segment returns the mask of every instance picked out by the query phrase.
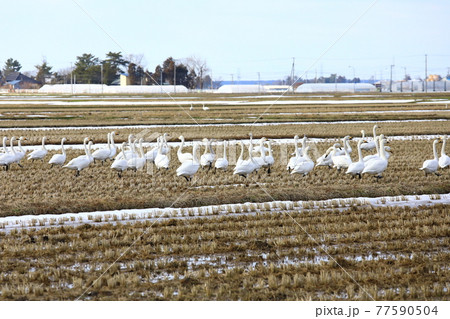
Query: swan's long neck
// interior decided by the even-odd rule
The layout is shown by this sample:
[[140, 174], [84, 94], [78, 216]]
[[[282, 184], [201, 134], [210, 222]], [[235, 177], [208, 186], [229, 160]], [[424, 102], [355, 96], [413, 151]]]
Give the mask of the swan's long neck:
[[84, 147], [86, 156], [89, 156], [88, 150], [86, 142], [86, 140], [84, 140]]
[[380, 154], [380, 149], [379, 142], [381, 143], [380, 139], [379, 137], [375, 137], [375, 139], [374, 140], [377, 153], [378, 156], [382, 156]]
[[344, 152], [346, 156], [349, 156], [349, 153], [347, 148], [348, 138], [344, 138], [343, 140], [344, 148]]
[[376, 134], [376, 130], [378, 126], [376, 125], [374, 125], [373, 129], [373, 133], [374, 139], [375, 139], [377, 135]]
[[438, 160], [438, 155], [436, 145], [437, 147], [438, 140], [435, 140], [433, 143], [433, 149], [434, 159], [437, 160]]
[[253, 149], [253, 145], [254, 144], [250, 143], [249, 150], [249, 160], [252, 161], [253, 161], [253, 157], [252, 155]]
[[114, 136], [115, 134], [113, 131], [110, 135], [110, 142], [113, 148], [117, 148], [116, 147], [114, 140]]
[[350, 144], [348, 140], [347, 139], [345, 146], [344, 144], [345, 150], [346, 148], [348, 152], [351, 152], [352, 149]]
[[182, 150], [184, 146], [184, 142], [185, 142], [183, 135], [181, 138], [181, 144], [178, 150], [178, 154], [181, 154], [182, 152]]
[[144, 156], [144, 151], [142, 143], [142, 137], [139, 141], [139, 149], [140, 157], [143, 158]]
[[271, 145], [271, 141], [268, 142], [269, 156], [273, 157]]
[[111, 145], [110, 138], [111, 140], [111, 135], [109, 132], [107, 135], [107, 145], [109, 150], [111, 151]]
[[6, 145], [7, 137], [4, 137], [3, 140], [3, 145], [4, 153], [6, 154], [7, 153], [7, 149]]
[[62, 154], [65, 155], [66, 155], [65, 149], [64, 146], [64, 139], [62, 139], [61, 142]]
[[384, 139], [380, 139], [380, 156], [383, 160], [387, 160], [386, 156], [385, 145], [385, 141]]
[[363, 162], [363, 158], [361, 149], [361, 145], [363, 141], [363, 139], [362, 139], [358, 141], [357, 147], [358, 151], [358, 155], [359, 159], [358, 160], [359, 162]]
[[42, 139], [42, 149], [45, 150], [46, 150], [45, 146], [45, 142], [46, 138], [44, 136]]
[[88, 147], [88, 151], [87, 149], [88, 153], [88, 157], [91, 158], [92, 158], [91, 150], [92, 142], [89, 142]]
[[365, 131], [363, 130], [361, 130], [362, 136], [363, 141], [365, 137]]
[[303, 137], [301, 142], [302, 146], [302, 156], [306, 155], [305, 154], [304, 149], [305, 151], [306, 145], [306, 137], [307, 136]]
[[294, 138], [295, 151], [296, 157], [300, 157], [298, 146], [298, 138], [296, 138], [298, 137]]
[[205, 156], [208, 152], [209, 146], [209, 140], [206, 140], [206, 142], [204, 154]]
[[240, 155], [238, 159], [238, 162], [243, 160], [244, 148], [244, 146], [242, 142], [241, 143], [241, 151]]
[[125, 141], [122, 145], [122, 152], [124, 160], [128, 160], [125, 150], [126, 145]]
[[25, 153], [25, 150], [23, 149], [21, 143], [22, 139], [21, 137], [18, 141], [18, 146], [21, 153]]
[[265, 156], [265, 154], [264, 143], [263, 145], [264, 141], [262, 139], [260, 142], [260, 153], [262, 158], [266, 157]]
[[14, 147], [14, 143], [15, 139], [16, 138], [12, 137], [10, 143], [11, 151], [15, 156], [16, 154]]
[[307, 161], [311, 161], [310, 157], [308, 155], [309, 147], [306, 147], [303, 153], [303, 156]]
[[194, 144], [192, 153], [193, 157], [193, 162], [197, 163], [199, 162], [198, 159], [197, 154], [198, 144]]

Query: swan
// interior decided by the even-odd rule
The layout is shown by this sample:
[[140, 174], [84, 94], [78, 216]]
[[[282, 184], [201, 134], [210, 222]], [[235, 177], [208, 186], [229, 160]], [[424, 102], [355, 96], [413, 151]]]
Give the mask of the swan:
[[109, 157], [110, 160], [113, 160], [116, 155], [117, 151], [117, 147], [114, 141], [115, 131], [114, 131], [110, 133], [110, 143], [111, 151]]
[[[144, 153], [142, 144], [143, 138], [140, 138], [139, 141], [139, 155], [136, 157], [130, 159], [129, 158], [127, 162], [128, 164], [128, 168], [134, 170], [135, 172], [138, 170], [142, 169], [145, 165], [146, 161]], [[137, 141], [134, 141], [133, 146], [134, 151], [135, 149], [135, 142]]]
[[243, 143], [240, 141], [236, 143], [241, 146], [241, 149], [240, 156], [239, 156], [235, 166], [240, 166], [243, 161], [244, 147]]
[[426, 176], [429, 174], [434, 174], [438, 176], [440, 176], [440, 175], [437, 171], [439, 167], [439, 163], [437, 150], [436, 147], [439, 142], [440, 144], [440, 140], [434, 140], [433, 145], [433, 151], [434, 157], [433, 159], [424, 161], [421, 169], [419, 170], [423, 170]]
[[[371, 150], [375, 148], [376, 148], [376, 137], [377, 137], [376, 133], [376, 129], [379, 128], [380, 128], [376, 123], [373, 128], [373, 133], [374, 139], [372, 141], [364, 143], [361, 145], [361, 149], [364, 150]], [[363, 140], [365, 136], [363, 134]]]
[[[253, 157], [253, 161], [257, 166], [257, 170], [261, 168], [262, 167], [267, 166], [266, 162], [265, 161], [265, 148], [263, 145], [263, 143], [267, 140], [264, 138], [262, 138], [259, 143], [260, 143], [259, 148], [260, 152], [260, 156], [256, 157]], [[249, 144], [252, 145], [252, 144], [253, 143]], [[252, 152], [253, 154], [253, 151]]]
[[[123, 171], [125, 171], [128, 167], [127, 157], [126, 153], [123, 153], [123, 157], [121, 158], [116, 157], [114, 161], [110, 167], [118, 172], [118, 177], [121, 178], [122, 176]], [[126, 142], [123, 142], [122, 145], [122, 150], [124, 150], [126, 146]]]
[[158, 152], [155, 158], [155, 160], [154, 162], [157, 168], [159, 169], [164, 168], [167, 170], [169, 167], [170, 160], [169, 160], [168, 156], [162, 153], [163, 145], [162, 141], [159, 145], [158, 150]]
[[[257, 166], [253, 160], [252, 154], [253, 148], [253, 146], [251, 142], [249, 148], [249, 159], [244, 161], [244, 160], [240, 162], [240, 164], [236, 166], [233, 172], [233, 174], [241, 176], [247, 179], [247, 175], [251, 173], [257, 169]], [[243, 153], [243, 145], [241, 142], [242, 151]]]
[[205, 111], [209, 110], [210, 108], [206, 106], [205, 106], [204, 102], [203, 105], [202, 109]]
[[147, 161], [154, 163], [156, 157], [158, 153], [159, 146], [161, 137], [158, 137], [157, 140], [157, 145], [155, 146], [145, 154], [145, 157]]
[[81, 171], [89, 166], [93, 161], [92, 155], [91, 152], [91, 147], [93, 143], [94, 142], [90, 141], [89, 140], [88, 147], [87, 149], [85, 144], [85, 149], [86, 155], [79, 156], [73, 159], [63, 166], [65, 168], [76, 170], [76, 174], [75, 175], [76, 177], [80, 175], [80, 171]]
[[182, 150], [184, 146], [184, 142], [185, 142], [184, 136], [181, 135], [179, 138], [181, 141], [180, 147], [179, 148], [177, 152], [177, 156], [180, 163], [182, 163], [186, 161], [192, 161], [193, 157], [194, 156], [190, 153], [182, 153]]
[[166, 133], [164, 133], [161, 140], [163, 145], [162, 144], [161, 152], [163, 155], [167, 155], [170, 151], [170, 147], [168, 146], [167, 139], [168, 134]]
[[135, 137], [133, 134], [129, 134], [128, 139], [128, 144], [130, 148], [131, 149], [127, 151], [123, 148], [122, 148], [121, 152], [118, 153], [116, 157], [116, 158], [120, 159], [124, 158], [124, 154], [125, 152], [128, 154], [126, 154], [128, 159], [132, 158], [132, 157], [137, 155], [135, 154], [134, 154], [131, 148], [132, 143], [133, 145], [133, 139], [134, 141]]
[[209, 167], [208, 171], [211, 168], [213, 163], [215, 159], [215, 154], [211, 146], [211, 140], [209, 140], [206, 138], [204, 138], [203, 141], [205, 144], [206, 142], [204, 154], [201, 156], [200, 160], [200, 164], [204, 169], [207, 165]]
[[264, 160], [266, 164], [267, 169], [267, 173], [270, 174], [271, 172], [271, 168], [274, 164], [274, 159], [271, 146], [272, 142], [270, 139], [267, 143], [268, 145], [268, 151], [269, 155], [267, 156], [265, 156]]
[[357, 175], [361, 180], [362, 176], [361, 174], [365, 166], [362, 155], [361, 146], [363, 142], [363, 138], [358, 141], [357, 147], [359, 160], [356, 162], [352, 162], [349, 166], [346, 172], [346, 174], [350, 174], [353, 177]]
[[312, 171], [314, 167], [314, 163], [308, 155], [308, 152], [310, 148], [310, 146], [306, 146], [304, 149], [303, 156], [304, 160], [296, 165], [291, 172], [291, 174], [303, 174], [303, 176], [309, 175], [307, 174]]
[[290, 172], [296, 165], [297, 160], [301, 157], [300, 152], [298, 148], [298, 141], [299, 137], [300, 136], [296, 135], [294, 137], [295, 155], [289, 159], [289, 161], [286, 169]]
[[8, 153], [6, 145], [6, 143], [8, 139], [9, 138], [5, 136], [4, 138], [3, 136], [3, 145], [2, 143], [3, 147], [3, 154], [1, 155]]
[[446, 142], [448, 138], [446, 134], [442, 139], [443, 140], [443, 144], [441, 150], [441, 155], [439, 159], [439, 167], [442, 168], [450, 167], [450, 158], [445, 152]]
[[62, 154], [54, 154], [50, 160], [49, 163], [52, 167], [56, 165], [59, 166], [63, 166], [66, 160], [66, 152], [64, 147], [64, 143], [68, 140], [66, 138], [62, 138], [61, 143]]
[[192, 102], [190, 106], [190, 111], [193, 111], [194, 109]]
[[228, 143], [229, 142], [225, 141], [223, 143], [223, 149], [224, 147], [223, 153], [223, 157], [217, 159], [214, 164], [215, 170], [220, 169], [226, 171], [228, 167], [228, 163], [229, 165], [227, 158], [226, 150]]
[[200, 165], [198, 161], [197, 154], [198, 144], [194, 143], [192, 156], [192, 160], [189, 160], [182, 163], [176, 170], [177, 176], [183, 176], [186, 180], [187, 181], [191, 181], [194, 174], [197, 173], [198, 169], [199, 169]]
[[330, 168], [332, 167], [333, 163], [331, 154], [334, 148], [333, 146], [331, 147], [329, 147], [325, 153], [316, 160], [316, 166], [327, 166]]
[[385, 171], [388, 165], [388, 161], [385, 155], [385, 148], [384, 150], [386, 140], [382, 139], [380, 143], [380, 157], [365, 163], [365, 166], [361, 174], [365, 174], [374, 175], [378, 180], [383, 177], [382, 176], [381, 174]]
[[18, 164], [19, 167], [23, 167], [20, 163], [20, 162], [24, 157], [26, 153], [26, 152], [22, 147], [21, 142], [27, 139], [22, 136], [18, 138], [18, 146], [19, 150], [17, 151], [16, 149], [16, 159], [14, 163]]
[[0, 159], [0, 165], [5, 166], [6, 171], [8, 171], [11, 164], [15, 163], [17, 155], [13, 146], [16, 137], [13, 136], [10, 141], [10, 144], [11, 152], [6, 153], [1, 156]]
[[[268, 152], [268, 148], [267, 148], [263, 146], [259, 145], [255, 147], [254, 147], [253, 151], [253, 155], [255, 155], [261, 152], [261, 149], [263, 149], [264, 153], [267, 153]], [[263, 137], [260, 139], [260, 143], [261, 141], [265, 142], [267, 139]]]
[[[343, 140], [345, 154], [343, 155], [332, 155], [333, 167], [336, 167], [339, 171], [343, 168], [348, 168], [351, 163], [352, 163], [348, 150], [345, 146], [350, 138], [352, 137], [349, 136], [345, 136]], [[336, 154], [336, 148], [335, 146], [334, 154]]]
[[30, 160], [31, 159], [33, 161], [37, 159], [39, 159], [43, 161], [43, 158], [47, 155], [48, 151], [45, 147], [46, 136], [45, 135], [42, 139], [42, 144], [41, 149], [37, 149], [32, 152], [29, 154], [28, 155], [28, 160]]
[[96, 150], [92, 155], [95, 164], [95, 160], [100, 160], [103, 166], [104, 161], [110, 158], [111, 152], [110, 135], [112, 134], [108, 133], [107, 136], [107, 148], [104, 148]]

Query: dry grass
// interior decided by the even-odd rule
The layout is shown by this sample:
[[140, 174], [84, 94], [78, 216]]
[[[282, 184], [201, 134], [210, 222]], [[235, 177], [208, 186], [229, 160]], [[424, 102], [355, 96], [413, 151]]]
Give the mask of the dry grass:
[[[432, 157], [431, 141], [393, 141], [389, 144], [394, 152], [383, 179], [377, 183], [374, 178], [367, 176], [360, 180], [324, 167], [317, 168], [307, 177], [288, 175], [285, 164], [287, 157], [281, 158], [283, 144], [274, 147], [275, 165], [270, 176], [263, 171], [252, 175], [246, 180], [232, 174], [231, 170], [227, 172], [215, 172], [200, 169], [196, 176], [194, 183], [188, 183], [182, 178], [176, 176], [175, 170], [178, 165], [175, 154], [176, 150], [172, 149], [172, 167], [167, 171], [158, 171], [151, 167], [147, 170], [138, 172], [127, 171], [122, 179], [117, 178], [117, 174], [110, 169], [109, 165], [93, 164], [76, 178], [73, 171], [50, 166], [39, 162], [24, 162], [24, 168], [13, 166], [9, 172], [0, 171], [0, 178], [5, 181], [0, 198], [0, 216], [32, 214], [62, 213], [131, 208], [164, 207], [186, 207], [248, 202], [261, 202], [274, 200], [310, 200], [366, 196], [371, 197], [410, 194], [450, 193], [450, 170], [444, 170], [441, 177], [433, 176], [424, 177], [423, 172], [419, 170], [423, 161]], [[314, 158], [320, 155], [330, 146], [327, 142], [314, 145], [312, 154]], [[81, 151], [68, 151], [68, 158], [80, 155]], [[293, 150], [293, 146], [287, 146], [288, 154]], [[356, 150], [352, 156], [356, 158]]]
[[[369, 294], [377, 300], [448, 300], [449, 217], [448, 206], [437, 206], [417, 209], [403, 208], [353, 208], [344, 212], [319, 210], [300, 212], [296, 210], [287, 211], [283, 214], [263, 213], [241, 216], [176, 220], [172, 219], [163, 220], [154, 225], [149, 222], [137, 222], [126, 225], [93, 225], [14, 231], [8, 234], [0, 233], [1, 271], [0, 283], [2, 300], [72, 300], [77, 298], [89, 287], [93, 285], [81, 299], [99, 300], [370, 300]], [[99, 279], [100, 275], [135, 241], [133, 247]], [[299, 225], [315, 239], [310, 238]], [[346, 269], [346, 274], [337, 264]]]

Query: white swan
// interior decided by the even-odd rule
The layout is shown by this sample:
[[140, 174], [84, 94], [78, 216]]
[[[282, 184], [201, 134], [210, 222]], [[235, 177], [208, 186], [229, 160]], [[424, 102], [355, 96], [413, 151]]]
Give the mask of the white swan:
[[8, 139], [9, 138], [5, 136], [4, 138], [3, 136], [3, 145], [2, 143], [3, 147], [3, 154], [1, 155], [8, 153], [6, 145], [6, 143]]
[[110, 133], [110, 143], [111, 151], [109, 157], [110, 160], [113, 160], [116, 155], [117, 151], [117, 147], [114, 140], [115, 133], [116, 135], [115, 131], [114, 131]]
[[193, 175], [197, 172], [200, 166], [199, 162], [198, 161], [197, 154], [198, 144], [194, 143], [192, 156], [192, 160], [183, 162], [176, 170], [177, 176], [182, 176], [188, 181], [192, 180]]
[[228, 167], [228, 163], [229, 165], [227, 158], [226, 150], [228, 143], [229, 142], [225, 141], [223, 143], [223, 157], [219, 158], [215, 161], [214, 166], [215, 170], [220, 169], [226, 171]]
[[309, 148], [310, 150], [310, 146], [306, 146], [303, 150], [304, 150], [303, 155], [304, 160], [300, 162], [295, 166], [291, 172], [291, 174], [303, 174], [303, 176], [309, 175], [307, 174], [312, 171], [314, 167], [314, 161], [312, 161], [308, 154]]
[[332, 152], [334, 149], [333, 145], [332, 147], [329, 147], [325, 153], [316, 160], [316, 166], [327, 166], [330, 168], [331, 168], [333, 164], [332, 157]]
[[356, 162], [352, 162], [349, 166], [345, 174], [349, 174], [353, 176], [353, 177], [357, 175], [361, 180], [362, 175], [361, 174], [365, 166], [362, 155], [361, 146], [363, 142], [363, 138], [358, 141], [357, 147], [358, 153], [358, 161]]
[[300, 136], [296, 135], [294, 137], [295, 155], [289, 159], [289, 161], [286, 168], [289, 172], [296, 166], [297, 161], [301, 156], [300, 151], [298, 147], [298, 141], [299, 137]]
[[97, 160], [101, 161], [101, 162], [103, 166], [104, 161], [105, 161], [110, 158], [111, 152], [112, 148], [111, 150], [110, 135], [112, 134], [108, 133], [107, 136], [107, 148], [105, 148], [99, 149], [92, 153], [92, 156], [94, 160], [94, 164], [96, 159]]
[[20, 162], [24, 157], [26, 155], [26, 151], [22, 148], [21, 142], [27, 139], [22, 136], [18, 139], [18, 149], [20, 150], [16, 150], [16, 161], [15, 159], [14, 163], [18, 164], [19, 167], [23, 167], [20, 163]]
[[[343, 155], [332, 155], [333, 167], [338, 168], [336, 169], [341, 170], [343, 168], [348, 168], [352, 161], [348, 152], [348, 150], [345, 146], [350, 138], [350, 136], [346, 136], [343, 140], [345, 154]], [[335, 146], [334, 154], [336, 154], [336, 152], [337, 148]]]
[[450, 158], [447, 154], [446, 156], [445, 150], [447, 139], [448, 138], [446, 134], [442, 139], [443, 140], [443, 144], [441, 150], [441, 155], [439, 158], [439, 167], [442, 168], [450, 167]]
[[184, 142], [185, 142], [184, 136], [181, 135], [179, 138], [181, 141], [181, 143], [178, 149], [177, 154], [178, 159], [180, 163], [182, 163], [186, 161], [192, 161], [193, 157], [194, 156], [190, 153], [182, 153], [182, 150], [184, 146]]
[[63, 166], [66, 160], [66, 152], [64, 147], [64, 143], [65, 143], [67, 139], [66, 138], [62, 138], [61, 142], [61, 146], [62, 154], [54, 154], [48, 163], [52, 165], [52, 167], [56, 165], [57, 166]]
[[244, 146], [242, 142], [240, 141], [236, 143], [241, 146], [241, 150], [240, 155], [238, 158], [235, 166], [237, 167], [238, 166], [243, 162]]
[[167, 155], [163, 154], [162, 152], [163, 147], [163, 143], [160, 143], [158, 148], [158, 152], [155, 158], [155, 160], [154, 162], [156, 166], [158, 169], [165, 168], [166, 170], [169, 168], [170, 160]]
[[10, 141], [10, 144], [11, 152], [6, 153], [1, 156], [0, 157], [0, 164], [1, 166], [5, 166], [6, 171], [8, 171], [11, 164], [12, 164], [16, 161], [16, 157], [17, 155], [13, 146], [16, 137], [13, 136]]
[[65, 168], [76, 170], [76, 172], [75, 177], [79, 176], [81, 171], [89, 166], [93, 161], [93, 160], [91, 152], [91, 147], [93, 143], [94, 142], [90, 141], [89, 140], [88, 147], [87, 149], [85, 144], [85, 149], [86, 155], [79, 156], [73, 159], [63, 166]]
[[121, 152], [118, 153], [116, 157], [117, 159], [121, 159], [124, 158], [124, 154], [125, 152], [127, 153], [126, 156], [128, 159], [132, 158], [132, 157], [137, 155], [135, 154], [134, 154], [131, 148], [131, 146], [135, 138], [136, 137], [132, 134], [129, 134], [128, 139], [128, 145], [130, 148], [130, 150], [124, 150], [126, 149], [122, 148]]
[[194, 109], [192, 102], [190, 106], [190, 111], [193, 111]]
[[382, 178], [382, 174], [386, 169], [388, 165], [388, 161], [385, 155], [385, 148], [384, 150], [386, 140], [382, 139], [380, 143], [381, 148], [380, 153], [380, 157], [372, 160], [365, 163], [365, 166], [361, 174], [367, 174], [372, 175], [378, 179]]
[[270, 174], [271, 172], [271, 168], [274, 164], [275, 160], [274, 159], [271, 144], [272, 146], [272, 142], [270, 139], [268, 142], [267, 140], [268, 148], [268, 154], [269, 155], [265, 156], [264, 160], [266, 164], [265, 167], [267, 167], [267, 173]]
[[148, 162], [150, 162], [154, 163], [156, 156], [157, 156], [160, 143], [161, 137], [158, 137], [157, 140], [157, 144], [145, 154], [145, 157]]
[[[257, 170], [258, 170], [262, 167], [266, 166], [267, 165], [265, 161], [265, 148], [263, 145], [266, 140], [265, 138], [261, 138], [259, 142], [259, 144], [260, 156], [254, 157], [253, 156], [253, 161], [257, 166]], [[252, 144], [253, 143], [249, 144], [252, 145]], [[252, 152], [253, 154], [253, 151]]]
[[215, 154], [211, 146], [211, 140], [209, 140], [206, 138], [204, 138], [203, 141], [205, 144], [205, 150], [203, 155], [201, 156], [200, 161], [200, 165], [204, 168], [208, 166], [208, 170], [211, 168], [213, 163], [215, 159]]
[[166, 133], [164, 133], [161, 140], [162, 142], [161, 154], [166, 155], [170, 152], [170, 148], [167, 142], [167, 138], [168, 134]]
[[28, 160], [30, 160], [31, 159], [33, 161], [37, 159], [39, 159], [43, 161], [43, 158], [47, 155], [48, 151], [45, 147], [46, 136], [45, 135], [42, 139], [42, 144], [41, 149], [34, 150], [34, 151], [29, 154], [28, 155]]
[[[138, 156], [130, 159], [129, 158], [127, 162], [128, 164], [128, 168], [133, 170], [136, 172], [137, 170], [141, 170], [145, 165], [146, 161], [144, 153], [142, 144], [143, 140], [143, 138], [140, 138], [139, 141], [139, 149]], [[133, 148], [135, 152], [135, 142], [137, 141], [134, 141]]]
[[210, 109], [209, 107], [205, 106], [204, 102], [203, 105], [203, 107], [202, 107], [204, 111], [206, 111]]
[[[250, 174], [257, 169], [257, 166], [253, 160], [252, 154], [253, 148], [253, 146], [251, 142], [249, 148], [249, 156], [248, 160], [242, 161], [241, 161], [239, 165], [236, 165], [235, 170], [234, 168], [233, 174], [241, 176], [245, 178], [247, 178], [248, 174]], [[241, 147], [243, 147], [243, 145], [241, 142]]]
[[[375, 148], [376, 146], [376, 137], [377, 137], [376, 133], [376, 129], [379, 128], [380, 128], [376, 123], [373, 128], [373, 137], [374, 137], [372, 141], [364, 143], [361, 145], [361, 149], [364, 150], [371, 150]], [[364, 136], [363, 137], [364, 139]]]
[[[117, 171], [118, 173], [118, 177], [121, 178], [122, 176], [123, 171], [125, 171], [128, 167], [128, 165], [126, 153], [123, 153], [123, 157], [119, 158], [117, 156], [111, 166], [112, 169]], [[126, 146], [126, 142], [123, 142], [122, 145], [122, 150], [124, 150]]]
[[439, 163], [437, 150], [436, 147], [440, 140], [434, 140], [433, 143], [433, 153], [434, 157], [433, 159], [424, 161], [422, 167], [419, 169], [424, 171], [426, 177], [429, 174], [434, 174], [438, 176], [440, 176], [440, 175], [437, 171], [439, 167]]

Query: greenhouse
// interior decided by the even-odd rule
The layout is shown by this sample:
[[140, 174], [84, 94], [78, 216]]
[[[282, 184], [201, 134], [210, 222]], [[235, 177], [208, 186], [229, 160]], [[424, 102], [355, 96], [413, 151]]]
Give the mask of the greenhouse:
[[367, 83], [306, 83], [299, 86], [296, 90], [297, 93], [305, 93], [326, 92], [373, 92], [378, 91], [374, 85]]

